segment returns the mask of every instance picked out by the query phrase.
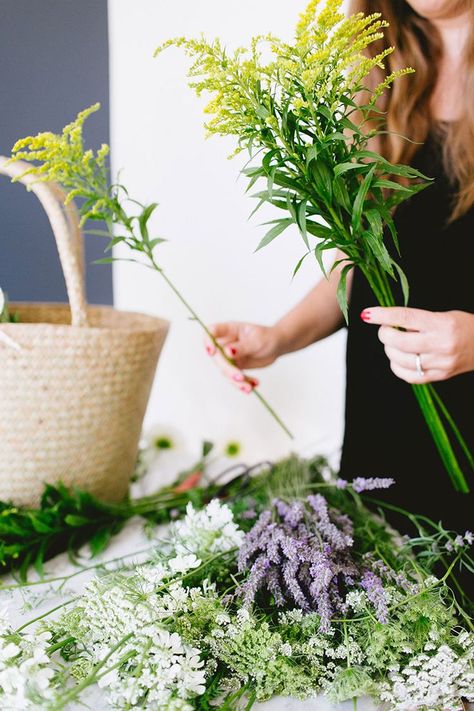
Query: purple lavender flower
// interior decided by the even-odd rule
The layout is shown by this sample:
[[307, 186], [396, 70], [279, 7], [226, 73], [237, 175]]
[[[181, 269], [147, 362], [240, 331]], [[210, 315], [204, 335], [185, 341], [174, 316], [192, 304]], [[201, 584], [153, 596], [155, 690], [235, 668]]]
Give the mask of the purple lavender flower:
[[361, 493], [365, 491], [369, 491], [377, 489], [386, 489], [393, 485], [396, 481], [392, 478], [374, 477], [368, 478], [360, 477], [356, 477], [352, 482], [352, 489], [358, 493]]
[[336, 488], [341, 489], [341, 490], [346, 489], [349, 483], [348, 481], [342, 478], [338, 478], [335, 483]]
[[[394, 571], [380, 561], [373, 560], [373, 556], [366, 555], [358, 565], [352, 551], [353, 541], [353, 523], [349, 517], [330, 507], [324, 496], [317, 494], [308, 496], [305, 502], [274, 500], [272, 509], [262, 513], [253, 527], [245, 537], [238, 556], [238, 571], [249, 575], [236, 591], [236, 596], [241, 598], [246, 608], [254, 604], [258, 594], [270, 593], [277, 608], [286, 605], [296, 606], [305, 613], [315, 612], [320, 616], [320, 631], [328, 633], [333, 616], [347, 613], [346, 595], [349, 590], [356, 588], [363, 589], [379, 621], [386, 622], [388, 614], [388, 606], [383, 581], [402, 586], [405, 581], [402, 573]], [[387, 486], [387, 480], [380, 480]]]
[[377, 619], [385, 625], [388, 621], [388, 606], [387, 597], [381, 578], [372, 571], [368, 570], [364, 572], [364, 573], [360, 582], [361, 587], [365, 590], [368, 599], [373, 605]]

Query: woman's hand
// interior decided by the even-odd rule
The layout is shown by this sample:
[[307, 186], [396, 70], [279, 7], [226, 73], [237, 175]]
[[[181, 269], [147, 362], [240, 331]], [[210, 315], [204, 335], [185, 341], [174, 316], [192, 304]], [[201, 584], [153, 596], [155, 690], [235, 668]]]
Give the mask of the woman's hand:
[[378, 333], [380, 341], [384, 344], [386, 354], [390, 361], [390, 366], [395, 375], [409, 383], [414, 384], [445, 380], [474, 369], [474, 314], [461, 311], [433, 312], [419, 309], [398, 307], [374, 307], [363, 310], [361, 317], [366, 323], [380, 325]]
[[258, 379], [245, 375], [243, 370], [249, 368], [259, 368], [272, 364], [279, 356], [277, 329], [248, 323], [234, 322], [227, 322], [214, 325], [208, 328], [232, 363], [228, 362], [209, 338], [204, 339], [207, 353], [215, 359], [216, 363], [221, 370], [231, 381], [237, 387], [244, 393], [250, 393], [259, 383]]

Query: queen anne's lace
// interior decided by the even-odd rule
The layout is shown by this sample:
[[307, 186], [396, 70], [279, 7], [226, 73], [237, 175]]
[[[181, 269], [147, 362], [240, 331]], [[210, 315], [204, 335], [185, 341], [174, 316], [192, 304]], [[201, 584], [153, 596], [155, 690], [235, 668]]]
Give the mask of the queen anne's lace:
[[389, 702], [393, 711], [410, 711], [414, 709], [427, 709], [442, 708], [446, 711], [458, 711], [463, 708], [461, 700], [464, 696], [469, 702], [474, 702], [474, 638], [466, 632], [461, 632], [457, 641], [460, 649], [456, 650], [446, 644], [439, 646], [433, 640], [425, 645], [424, 652], [412, 658], [406, 667], [398, 669], [389, 674], [390, 682], [383, 685], [382, 700]]

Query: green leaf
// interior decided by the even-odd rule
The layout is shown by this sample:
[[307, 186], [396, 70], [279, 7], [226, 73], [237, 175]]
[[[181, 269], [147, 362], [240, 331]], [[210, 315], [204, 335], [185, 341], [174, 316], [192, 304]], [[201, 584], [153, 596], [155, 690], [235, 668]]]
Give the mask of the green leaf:
[[40, 516], [34, 514], [30, 512], [29, 517], [32, 526], [35, 531], [39, 533], [49, 534], [55, 531], [51, 527], [41, 520]]
[[329, 201], [332, 196], [332, 184], [333, 176], [331, 168], [327, 165], [325, 161], [319, 158], [311, 163], [312, 172], [318, 192], [324, 196]]
[[106, 527], [102, 527], [94, 533], [89, 543], [89, 545], [92, 557], [94, 557], [101, 553], [107, 546], [110, 540], [112, 533], [110, 529]]
[[292, 278], [293, 279], [296, 275], [300, 269], [306, 258], [310, 253], [311, 255], [311, 251], [310, 251], [306, 253], [305, 253], [302, 258], [298, 261], [293, 271]]
[[392, 265], [392, 260], [382, 240], [378, 238], [370, 231], [364, 231], [363, 238], [368, 246], [370, 247], [371, 252], [374, 257], [380, 264], [384, 270], [392, 276], [394, 276]]
[[164, 238], [158, 238], [155, 238], [149, 241], [149, 248], [152, 250], [159, 244], [169, 241], [168, 240]]
[[68, 526], [75, 527], [81, 527], [90, 524], [90, 520], [82, 516], [72, 514], [68, 514], [65, 518], [65, 522]]
[[331, 112], [325, 104], [319, 104], [317, 108], [318, 113], [322, 114], [328, 121], [332, 122], [333, 118], [333, 114]]
[[307, 225], [306, 214], [307, 202], [306, 200], [302, 200], [298, 207], [296, 217], [296, 221], [300, 231], [300, 233], [306, 246], [309, 250], [310, 247], [307, 235]]
[[345, 173], [349, 170], [357, 170], [361, 168], [365, 170], [369, 169], [368, 163], [357, 163], [339, 163], [334, 169], [334, 174], [336, 177]]
[[383, 224], [379, 210], [371, 209], [365, 212], [365, 215], [368, 221], [373, 234], [378, 239], [382, 239], [383, 235]]
[[214, 448], [214, 443], [210, 441], [205, 440], [202, 444], [202, 458], [206, 458], [211, 452]]
[[400, 266], [396, 261], [392, 260], [392, 264], [398, 274], [401, 286], [404, 299], [404, 305], [407, 306], [409, 301], [409, 285], [408, 280], [404, 272]]
[[368, 192], [369, 191], [376, 167], [374, 163], [363, 180], [360, 186], [356, 197], [354, 203], [352, 215], [352, 224], [353, 230], [357, 232], [361, 223], [361, 218], [364, 206], [364, 202]]
[[349, 162], [345, 162], [337, 165], [334, 170], [334, 175], [337, 177], [351, 170], [357, 169], [361, 169], [368, 170], [368, 163]]
[[44, 578], [44, 559], [45, 553], [48, 543], [48, 539], [44, 539], [41, 543], [36, 554], [33, 564], [35, 570], [40, 578]]
[[349, 272], [354, 266], [350, 264], [344, 267], [341, 272], [340, 280], [337, 289], [337, 298], [346, 323], [348, 323], [348, 308], [347, 285], [347, 276]]
[[411, 192], [411, 188], [407, 186], [402, 185], [394, 181], [386, 179], [379, 178], [373, 182], [373, 187], [389, 189], [396, 191]]
[[93, 264], [97, 265], [104, 264], [109, 264], [114, 262], [115, 260], [116, 262], [116, 258], [112, 257], [107, 257], [109, 258], [103, 258], [96, 260], [94, 260]]
[[334, 197], [338, 204], [344, 209], [348, 212], [351, 213], [352, 208], [349, 193], [347, 187], [344, 181], [340, 176], [336, 176], [333, 181], [333, 191]]
[[319, 145], [317, 144], [313, 144], [308, 150], [306, 156], [306, 166], [309, 166], [310, 162], [313, 160], [317, 159], [319, 151]]
[[158, 203], [152, 203], [146, 206], [138, 217], [140, 232], [144, 240], [148, 241], [149, 238], [147, 224], [151, 216], [158, 206]]
[[292, 224], [294, 224], [293, 220], [289, 218], [279, 220], [275, 221], [276, 223], [266, 234], [260, 242], [257, 247], [255, 251], [258, 251], [269, 244], [285, 230]]
[[316, 237], [324, 239], [332, 239], [332, 230], [328, 227], [318, 222], [307, 220], [306, 225], [307, 232]]

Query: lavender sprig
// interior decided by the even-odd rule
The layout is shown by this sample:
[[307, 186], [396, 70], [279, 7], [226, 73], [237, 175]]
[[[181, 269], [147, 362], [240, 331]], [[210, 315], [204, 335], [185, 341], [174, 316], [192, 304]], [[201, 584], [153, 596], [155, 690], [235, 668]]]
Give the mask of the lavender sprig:
[[236, 596], [242, 598], [245, 608], [254, 604], [259, 593], [268, 593], [272, 595], [276, 606], [294, 605], [305, 613], [316, 612], [320, 618], [320, 628], [322, 632], [328, 632], [333, 616], [347, 613], [346, 596], [348, 591], [355, 588], [363, 591], [378, 620], [384, 624], [387, 620], [387, 600], [384, 586], [383, 563], [368, 558], [357, 561], [353, 549], [353, 524], [350, 518], [330, 506], [324, 496], [318, 494], [308, 496], [306, 500], [287, 503], [279, 499], [273, 501], [272, 508], [263, 512], [254, 526], [246, 536], [240, 550], [238, 560], [239, 571], [248, 573], [246, 579], [236, 591]]

